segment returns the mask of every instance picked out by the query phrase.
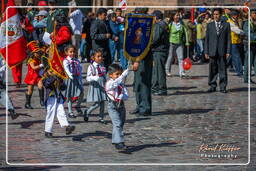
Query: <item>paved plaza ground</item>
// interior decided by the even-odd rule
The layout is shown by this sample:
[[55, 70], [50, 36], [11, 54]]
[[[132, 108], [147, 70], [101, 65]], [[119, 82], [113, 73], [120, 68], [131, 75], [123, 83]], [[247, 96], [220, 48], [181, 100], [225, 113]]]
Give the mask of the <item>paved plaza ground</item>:
[[[39, 104], [38, 90], [35, 87], [32, 99], [33, 110], [28, 110], [24, 108], [26, 87], [18, 88], [12, 83], [11, 74], [9, 74], [9, 94], [12, 99], [17, 112], [20, 113], [20, 117], [14, 121], [9, 118], [8, 131], [8, 162], [12, 164], [23, 163], [21, 164], [46, 163], [74, 163], [78, 164], [99, 163], [163, 163], [167, 164], [180, 163], [217, 163], [244, 164], [248, 162], [248, 85], [244, 83], [241, 77], [234, 76], [236, 73], [229, 73], [228, 78], [228, 94], [223, 94], [218, 91], [210, 94], [205, 92], [208, 88], [208, 64], [199, 65], [193, 65], [193, 68], [189, 71], [190, 79], [180, 79], [177, 74], [178, 70], [177, 64], [173, 68], [173, 76], [167, 78], [168, 92], [168, 96], [164, 97], [156, 96], [152, 96], [153, 116], [139, 117], [128, 113], [135, 108], [135, 96], [132, 89], [133, 74], [130, 75], [126, 82], [129, 91], [130, 97], [126, 103], [127, 113], [127, 120], [124, 128], [125, 132], [125, 142], [129, 149], [118, 152], [111, 143], [111, 135], [112, 125], [106, 109], [105, 111], [108, 124], [104, 125], [97, 122], [98, 118], [97, 114], [98, 110], [91, 115], [89, 122], [85, 123], [82, 117], [73, 118], [68, 120], [77, 127], [73, 134], [67, 136], [64, 129], [60, 128], [59, 124], [55, 123], [54, 128], [54, 136], [51, 140], [44, 137], [44, 124], [46, 113], [45, 109], [41, 108]], [[251, 161], [250, 165], [244, 166], [38, 166], [40, 167], [28, 166], [24, 167], [18, 166], [12, 166], [12, 170], [56, 170], [60, 171], [67, 170], [178, 170], [256, 170], [255, 162], [256, 156], [255, 144], [256, 108], [255, 104], [256, 98], [256, 85], [251, 85]], [[10, 169], [10, 166], [6, 165], [5, 146], [6, 137], [5, 132], [6, 117], [4, 108], [0, 109], [0, 138], [1, 142], [0, 147], [0, 158], [2, 162], [2, 170]], [[209, 148], [218, 146], [216, 151], [202, 151], [207, 144]], [[229, 151], [223, 147], [232, 147], [237, 149]], [[87, 93], [88, 84], [84, 81], [85, 92]], [[24, 65], [23, 75], [24, 77], [26, 73], [26, 66]], [[92, 104], [82, 103], [83, 108]], [[88, 64], [84, 64], [84, 70]], [[222, 155], [219, 158], [214, 156]], [[83, 74], [85, 80], [85, 71]]]

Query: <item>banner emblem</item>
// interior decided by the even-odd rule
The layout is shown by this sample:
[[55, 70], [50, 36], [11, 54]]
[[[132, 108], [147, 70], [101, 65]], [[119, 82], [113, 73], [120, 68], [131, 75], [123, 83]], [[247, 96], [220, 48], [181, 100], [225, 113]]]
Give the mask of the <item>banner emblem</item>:
[[124, 53], [125, 57], [129, 60], [135, 61], [139, 61], [143, 59], [148, 53], [149, 52], [153, 36], [153, 29], [155, 21], [155, 20], [154, 16], [149, 15], [137, 14], [128, 14], [126, 17], [125, 29], [124, 34]]

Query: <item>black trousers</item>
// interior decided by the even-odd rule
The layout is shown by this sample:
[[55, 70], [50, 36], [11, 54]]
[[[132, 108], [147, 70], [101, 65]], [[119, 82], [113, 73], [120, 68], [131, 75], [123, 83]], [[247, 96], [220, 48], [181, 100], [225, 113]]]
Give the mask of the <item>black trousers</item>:
[[165, 65], [168, 56], [168, 52], [153, 52], [153, 68], [152, 85], [152, 91], [157, 92], [167, 92], [166, 78]]
[[219, 75], [219, 83], [220, 89], [222, 89], [226, 88], [227, 84], [228, 77], [227, 76], [227, 62], [226, 57], [216, 56], [212, 57], [210, 57], [209, 64], [209, 78], [208, 82], [209, 86], [213, 87], [217, 87], [217, 79]]

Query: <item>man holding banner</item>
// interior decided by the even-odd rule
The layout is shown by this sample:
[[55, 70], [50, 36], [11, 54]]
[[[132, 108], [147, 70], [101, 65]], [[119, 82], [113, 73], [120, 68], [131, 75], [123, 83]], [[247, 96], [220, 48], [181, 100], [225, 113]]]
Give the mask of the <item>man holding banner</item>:
[[136, 114], [139, 116], [144, 116], [151, 115], [152, 102], [151, 97], [151, 87], [152, 71], [153, 63], [152, 56], [150, 52], [151, 44], [153, 36], [153, 28], [155, 20], [153, 16], [147, 15], [145, 14], [147, 13], [145, 9], [141, 9], [137, 8], [134, 12], [138, 14], [128, 14], [126, 17], [125, 35], [124, 42], [124, 54], [127, 59], [133, 61], [133, 68], [136, 72], [135, 71], [134, 84], [134, 89], [136, 96], [136, 101], [137, 105], [135, 110], [130, 113], [132, 114]]

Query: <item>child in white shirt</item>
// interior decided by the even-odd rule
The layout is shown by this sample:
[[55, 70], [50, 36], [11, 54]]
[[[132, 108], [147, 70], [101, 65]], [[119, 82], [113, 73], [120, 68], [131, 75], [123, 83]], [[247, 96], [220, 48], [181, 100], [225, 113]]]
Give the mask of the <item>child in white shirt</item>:
[[127, 89], [124, 84], [125, 78], [126, 78], [128, 74], [128, 70], [127, 68], [124, 72], [122, 69], [118, 64], [111, 64], [108, 69], [108, 74], [110, 78], [107, 82], [106, 85], [105, 89], [107, 94], [109, 103], [108, 104], [108, 112], [112, 122], [113, 127], [112, 134], [112, 144], [114, 144], [116, 149], [120, 150], [125, 148], [124, 139], [123, 127], [125, 122], [126, 112], [124, 101], [128, 99], [128, 93]]

